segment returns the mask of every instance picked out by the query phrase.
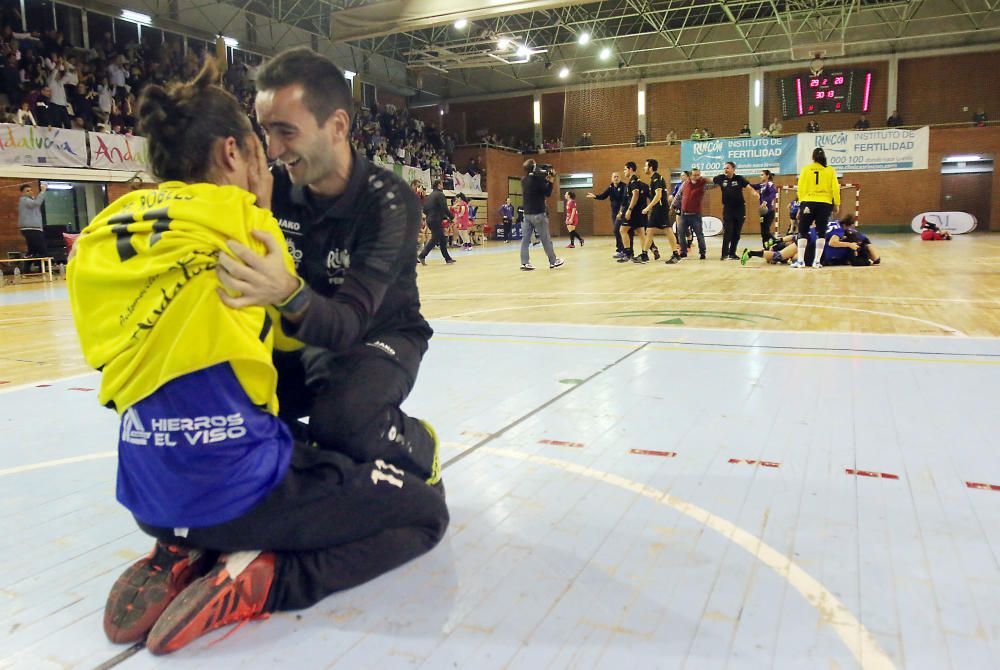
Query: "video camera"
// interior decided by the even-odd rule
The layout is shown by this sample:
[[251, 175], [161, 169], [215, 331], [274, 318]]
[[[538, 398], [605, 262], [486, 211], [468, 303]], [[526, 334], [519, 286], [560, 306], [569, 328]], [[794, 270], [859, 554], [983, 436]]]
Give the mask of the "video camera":
[[535, 162], [534, 165], [534, 170], [530, 173], [536, 175], [543, 177], [555, 177], [555, 172], [552, 164], [543, 164]]

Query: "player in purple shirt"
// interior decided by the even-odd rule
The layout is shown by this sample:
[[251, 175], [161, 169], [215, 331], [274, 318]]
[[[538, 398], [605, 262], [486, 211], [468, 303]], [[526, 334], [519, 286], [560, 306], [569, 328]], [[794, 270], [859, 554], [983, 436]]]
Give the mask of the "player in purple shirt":
[[761, 171], [761, 182], [756, 184], [751, 184], [752, 188], [757, 191], [759, 198], [759, 203], [761, 219], [761, 227], [760, 229], [762, 241], [765, 245], [772, 235], [772, 229], [775, 218], [775, 202], [777, 195], [777, 190], [773, 181], [773, 173], [766, 169]]

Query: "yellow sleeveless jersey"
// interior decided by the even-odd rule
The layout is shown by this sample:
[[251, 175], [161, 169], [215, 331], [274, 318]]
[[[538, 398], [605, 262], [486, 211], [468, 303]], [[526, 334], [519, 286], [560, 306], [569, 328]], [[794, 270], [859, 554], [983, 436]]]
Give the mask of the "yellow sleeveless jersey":
[[799, 202], [810, 202], [829, 203], [839, 206], [840, 202], [840, 188], [835, 169], [831, 167], [826, 167], [814, 162], [804, 168], [799, 177], [797, 188], [797, 194]]
[[[277, 414], [276, 373], [271, 360], [272, 348], [291, 349], [299, 344], [277, 332], [281, 321], [274, 308], [253, 307], [235, 310], [223, 304], [216, 290], [221, 287], [215, 270], [219, 254], [228, 250], [226, 241], [233, 239], [262, 254], [266, 247], [250, 235], [253, 230], [267, 231], [284, 244], [284, 238], [273, 214], [254, 205], [255, 196], [237, 187], [166, 182], [154, 190], [138, 190], [125, 195], [105, 209], [85, 229], [75, 244], [75, 254], [68, 266], [67, 280], [73, 317], [87, 363], [103, 372], [99, 397], [101, 404], [113, 403], [119, 414], [175, 378], [228, 361], [252, 403]], [[296, 271], [286, 248], [283, 261], [290, 272]]]

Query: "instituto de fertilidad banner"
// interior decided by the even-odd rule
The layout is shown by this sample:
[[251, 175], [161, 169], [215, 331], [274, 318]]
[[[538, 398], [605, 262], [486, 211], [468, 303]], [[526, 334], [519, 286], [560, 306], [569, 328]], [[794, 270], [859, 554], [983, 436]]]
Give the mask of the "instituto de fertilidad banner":
[[835, 168], [838, 174], [849, 172], [890, 171], [927, 169], [929, 149], [929, 126], [915, 129], [890, 128], [865, 131], [849, 131], [806, 133], [798, 135], [798, 165], [800, 170], [810, 163], [813, 150], [819, 146], [824, 148], [829, 165]]
[[761, 137], [719, 138], [697, 141], [681, 141], [681, 169], [686, 170], [697, 167], [710, 176], [723, 172], [725, 162], [730, 161], [736, 163], [738, 174], [751, 175], [765, 169], [777, 174], [794, 174], [798, 172], [796, 161], [796, 149], [797, 135], [779, 137]]
[[0, 164], [8, 165], [77, 167], [87, 167], [86, 132], [11, 124], [0, 124]]

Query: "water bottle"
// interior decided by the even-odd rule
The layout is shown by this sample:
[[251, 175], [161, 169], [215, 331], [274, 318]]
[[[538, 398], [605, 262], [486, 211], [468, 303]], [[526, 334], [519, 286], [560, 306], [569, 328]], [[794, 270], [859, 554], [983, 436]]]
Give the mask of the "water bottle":
[[15, 266], [13, 273], [13, 283], [15, 283], [16, 284], [20, 282], [21, 271], [19, 267]]

